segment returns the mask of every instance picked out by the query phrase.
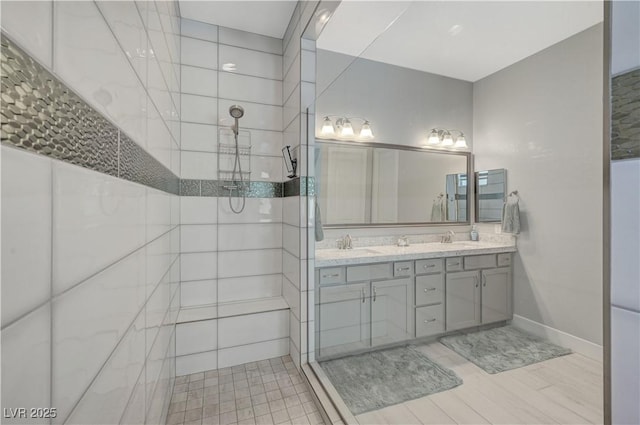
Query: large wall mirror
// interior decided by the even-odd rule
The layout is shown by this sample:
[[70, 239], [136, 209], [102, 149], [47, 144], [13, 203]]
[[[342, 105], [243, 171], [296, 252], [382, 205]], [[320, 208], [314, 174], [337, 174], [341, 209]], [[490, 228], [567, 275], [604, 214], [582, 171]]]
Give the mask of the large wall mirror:
[[468, 180], [470, 169], [470, 154], [463, 152], [434, 151], [397, 145], [320, 141], [315, 142], [316, 193], [323, 221], [323, 226], [328, 227], [379, 225], [405, 225], [435, 223], [469, 223]]

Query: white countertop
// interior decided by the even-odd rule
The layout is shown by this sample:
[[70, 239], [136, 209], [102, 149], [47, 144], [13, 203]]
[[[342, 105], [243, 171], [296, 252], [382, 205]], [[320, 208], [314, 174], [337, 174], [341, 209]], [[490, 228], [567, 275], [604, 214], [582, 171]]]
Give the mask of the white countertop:
[[476, 242], [470, 241], [457, 241], [450, 243], [442, 243], [438, 242], [430, 243], [414, 244], [407, 247], [400, 247], [393, 245], [360, 247], [348, 250], [332, 249], [318, 249], [315, 253], [315, 267], [324, 267], [394, 261], [398, 261], [431, 258], [437, 258], [510, 252], [516, 252], [516, 246], [509, 243], [481, 241]]

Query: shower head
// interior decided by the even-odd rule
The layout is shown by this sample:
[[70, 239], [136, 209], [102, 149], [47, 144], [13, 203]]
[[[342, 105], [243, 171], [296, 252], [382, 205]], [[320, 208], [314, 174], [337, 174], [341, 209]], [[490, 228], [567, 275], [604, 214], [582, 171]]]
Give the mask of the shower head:
[[241, 106], [237, 105], [232, 105], [229, 109], [230, 114], [233, 118], [237, 119], [241, 118], [244, 114], [244, 110]]

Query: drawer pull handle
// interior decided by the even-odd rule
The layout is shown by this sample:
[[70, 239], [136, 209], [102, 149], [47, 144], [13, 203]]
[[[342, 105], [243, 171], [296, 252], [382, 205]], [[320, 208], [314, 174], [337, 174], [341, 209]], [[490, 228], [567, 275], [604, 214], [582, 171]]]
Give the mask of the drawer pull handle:
[[430, 265], [425, 265], [423, 266], [424, 268], [425, 269], [437, 267], [436, 266], [435, 264], [428, 264]]
[[447, 263], [448, 266], [457, 266], [461, 264], [458, 262], [454, 263]]
[[365, 292], [364, 288], [361, 288], [362, 298], [362, 303], [365, 303]]
[[434, 318], [430, 319], [424, 320], [424, 323], [428, 323], [435, 322], [436, 320], [436, 318]]
[[437, 289], [435, 288], [425, 288], [424, 291], [425, 292], [435, 291]]
[[484, 274], [482, 277], [483, 286], [486, 287], [486, 277]]
[[477, 276], [474, 276], [475, 287], [477, 287], [475, 288], [479, 287], [479, 281]]
[[377, 287], [373, 286], [373, 302], [376, 302], [377, 297], [377, 293], [376, 288]]
[[327, 274], [323, 275], [323, 278], [329, 278], [338, 277], [341, 275], [338, 273], [334, 273], [336, 274]]
[[409, 271], [410, 269], [410, 267], [400, 267], [395, 270], [399, 271]]

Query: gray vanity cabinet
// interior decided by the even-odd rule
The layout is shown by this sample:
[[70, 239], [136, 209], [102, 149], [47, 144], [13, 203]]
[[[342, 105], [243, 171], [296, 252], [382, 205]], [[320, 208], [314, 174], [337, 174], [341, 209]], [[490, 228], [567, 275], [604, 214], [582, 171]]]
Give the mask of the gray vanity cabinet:
[[382, 345], [407, 340], [413, 338], [412, 314], [412, 299], [411, 294], [413, 289], [412, 278], [405, 278], [383, 281], [371, 282], [371, 328], [372, 346]]
[[482, 270], [481, 274], [482, 286], [481, 296], [482, 306], [481, 319], [482, 317], [482, 324], [497, 322], [511, 319], [512, 314], [511, 291], [511, 269], [507, 267], [492, 269]]
[[465, 271], [467, 272], [446, 273], [446, 288], [445, 293], [446, 303], [446, 330], [451, 331], [476, 326], [481, 323], [481, 302], [480, 271]]
[[512, 290], [511, 253], [501, 253], [439, 258], [434, 258], [336, 266], [316, 269], [316, 354], [318, 358], [328, 358], [419, 338], [433, 337], [452, 331], [473, 328], [480, 325], [510, 320], [512, 316]]
[[486, 324], [508, 320], [512, 319], [512, 310], [511, 291], [512, 283], [511, 266], [500, 267], [511, 264], [511, 254], [464, 256], [464, 272], [446, 273], [446, 330], [451, 331]]
[[370, 307], [369, 284], [361, 283], [324, 287], [319, 288], [319, 337], [318, 344], [320, 356], [331, 356], [368, 347], [370, 338]]
[[320, 283], [317, 295], [318, 322], [316, 343], [319, 357], [329, 357], [366, 348], [408, 340], [414, 338], [413, 303], [413, 263], [380, 263], [367, 265], [358, 265], [343, 267], [323, 268], [315, 275]]

